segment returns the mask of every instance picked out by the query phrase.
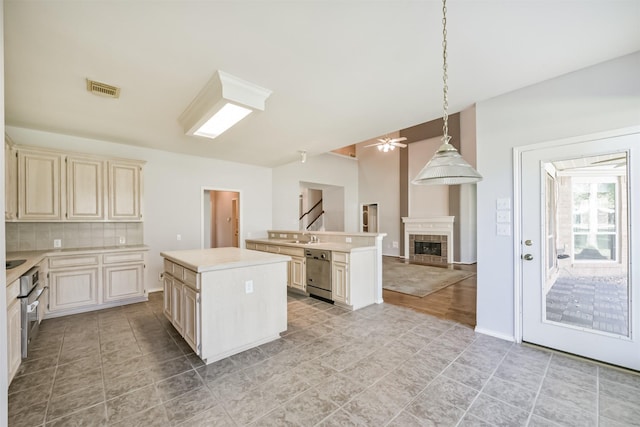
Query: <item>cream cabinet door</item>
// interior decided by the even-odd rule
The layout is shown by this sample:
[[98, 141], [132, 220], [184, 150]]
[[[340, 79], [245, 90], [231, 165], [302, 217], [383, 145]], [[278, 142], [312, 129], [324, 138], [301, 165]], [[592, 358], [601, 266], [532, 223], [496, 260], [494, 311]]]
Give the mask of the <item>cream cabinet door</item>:
[[183, 299], [184, 315], [183, 332], [183, 336], [185, 340], [198, 355], [199, 351], [198, 347], [200, 343], [200, 311], [199, 294], [194, 290], [188, 286], [184, 286]]
[[345, 304], [349, 304], [349, 291], [348, 264], [341, 262], [332, 262], [332, 297], [335, 302], [340, 302]]
[[67, 195], [67, 219], [72, 220], [103, 220], [105, 216], [103, 207], [104, 201], [104, 162], [100, 160], [78, 157], [69, 156], [66, 161]]
[[54, 312], [60, 310], [98, 305], [98, 275], [99, 268], [92, 268], [54, 271], [52, 269], [49, 274], [49, 290], [50, 312]]
[[17, 157], [15, 148], [10, 144], [5, 141], [5, 220], [12, 220], [16, 219], [17, 211], [17, 193], [18, 189], [17, 180]]
[[62, 220], [62, 197], [61, 193], [62, 173], [61, 165], [63, 160], [63, 155], [54, 153], [25, 150], [18, 150], [18, 220]]
[[168, 275], [166, 270], [164, 274], [163, 285], [163, 312], [165, 316], [172, 322], [172, 306], [171, 302], [172, 286], [173, 279]]
[[177, 280], [173, 280], [171, 286], [171, 303], [172, 323], [175, 329], [182, 335], [183, 333], [183, 306], [183, 284]]
[[293, 257], [289, 263], [290, 274], [289, 275], [289, 285], [293, 288], [305, 291], [306, 287], [305, 258], [301, 257]]
[[108, 220], [115, 220], [138, 221], [142, 219], [141, 203], [142, 183], [141, 164], [124, 162], [110, 161], [108, 164], [108, 177], [109, 209]]
[[109, 302], [132, 298], [139, 297], [144, 295], [144, 288], [143, 284], [144, 280], [144, 264], [130, 264], [128, 265], [122, 265], [104, 266], [103, 269], [104, 302]]
[[21, 363], [21, 309], [20, 304], [16, 299], [9, 307], [7, 311], [7, 319], [8, 363], [8, 377], [10, 382], [17, 372]]

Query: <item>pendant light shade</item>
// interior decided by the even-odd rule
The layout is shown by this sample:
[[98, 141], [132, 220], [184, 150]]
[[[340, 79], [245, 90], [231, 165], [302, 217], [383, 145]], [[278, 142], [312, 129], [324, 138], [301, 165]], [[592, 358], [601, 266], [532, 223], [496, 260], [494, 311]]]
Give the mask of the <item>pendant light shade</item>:
[[443, 111], [443, 131], [442, 144], [431, 160], [427, 163], [413, 181], [412, 179], [412, 184], [419, 185], [453, 185], [470, 183], [474, 183], [482, 180], [482, 176], [468, 163], [464, 160], [454, 146], [449, 143], [451, 139], [448, 133], [448, 90], [447, 35], [446, 0], [442, 0], [443, 24]]
[[468, 163], [462, 157], [453, 145], [448, 142], [451, 137], [447, 137], [446, 142], [443, 137], [443, 143], [430, 161], [429, 161], [412, 181], [412, 184], [419, 185], [453, 185], [470, 183], [474, 183], [482, 180], [482, 176]]

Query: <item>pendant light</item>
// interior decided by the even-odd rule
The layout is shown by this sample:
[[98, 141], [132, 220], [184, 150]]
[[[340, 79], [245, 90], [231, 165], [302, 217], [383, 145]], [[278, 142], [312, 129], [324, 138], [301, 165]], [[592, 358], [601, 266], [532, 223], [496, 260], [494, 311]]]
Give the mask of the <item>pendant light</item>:
[[448, 135], [448, 88], [447, 59], [446, 0], [442, 0], [443, 8], [442, 6], [443, 17], [442, 19], [443, 29], [443, 131], [442, 144], [433, 157], [423, 168], [412, 182], [412, 184], [421, 185], [452, 185], [470, 183], [474, 183], [482, 180], [482, 176], [468, 163], [464, 160], [454, 146], [450, 144], [451, 136]]

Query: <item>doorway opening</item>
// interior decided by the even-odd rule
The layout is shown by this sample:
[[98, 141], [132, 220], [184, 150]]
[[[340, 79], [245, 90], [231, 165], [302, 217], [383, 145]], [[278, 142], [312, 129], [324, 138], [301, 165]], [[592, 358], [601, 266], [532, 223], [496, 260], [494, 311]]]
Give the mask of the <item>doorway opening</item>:
[[378, 203], [370, 203], [368, 204], [363, 204], [361, 208], [361, 219], [362, 217], [361, 230], [363, 232], [367, 232], [378, 233], [379, 221]]
[[201, 242], [202, 248], [240, 247], [240, 193], [236, 191], [220, 190], [207, 188], [203, 188], [202, 193], [202, 231]]
[[345, 202], [344, 187], [316, 183], [300, 182], [299, 211], [299, 229], [303, 231], [344, 231]]

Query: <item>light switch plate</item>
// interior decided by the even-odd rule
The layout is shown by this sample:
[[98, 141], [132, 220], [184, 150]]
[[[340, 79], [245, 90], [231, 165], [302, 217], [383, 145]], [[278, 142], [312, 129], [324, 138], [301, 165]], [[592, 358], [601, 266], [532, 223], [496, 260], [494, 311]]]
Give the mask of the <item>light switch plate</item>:
[[119, 239], [119, 244], [126, 244], [126, 237], [124, 236], [120, 236]]
[[498, 210], [496, 213], [496, 222], [499, 223], [510, 223], [510, 210]]
[[249, 280], [245, 281], [245, 291], [247, 294], [252, 293], [253, 293], [253, 282], [252, 280]]
[[496, 209], [501, 210], [507, 210], [511, 209], [510, 198], [498, 198], [496, 202]]
[[500, 236], [510, 236], [510, 224], [506, 223], [498, 223], [497, 226], [497, 235]]
[[54, 248], [61, 248], [61, 239], [54, 239]]
[[394, 248], [398, 248], [399, 246], [399, 242], [397, 241], [393, 241], [392, 243], [392, 247]]
[[345, 237], [345, 241], [346, 243], [350, 243], [352, 242], [352, 238], [350, 237]]

